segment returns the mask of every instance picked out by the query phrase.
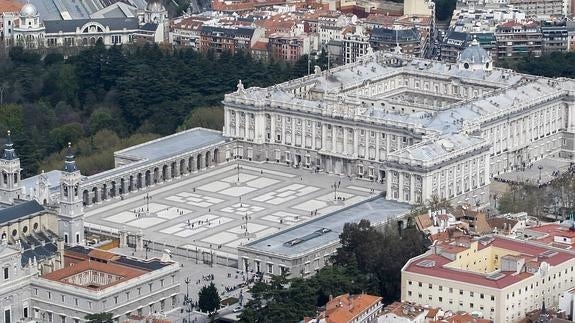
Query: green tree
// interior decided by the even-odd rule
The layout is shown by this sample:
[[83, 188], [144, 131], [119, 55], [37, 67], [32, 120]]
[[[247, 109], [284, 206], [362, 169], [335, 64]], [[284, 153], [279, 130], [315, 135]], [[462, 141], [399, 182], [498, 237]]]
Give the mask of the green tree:
[[224, 109], [221, 107], [200, 107], [192, 110], [183, 123], [178, 129], [179, 131], [197, 127], [201, 127], [211, 129], [219, 130], [223, 129], [224, 122]]
[[54, 129], [50, 131], [49, 136], [51, 141], [56, 148], [59, 149], [66, 147], [70, 142], [75, 143], [83, 137], [83, 132], [82, 125], [77, 123], [70, 123]]
[[430, 199], [426, 201], [426, 207], [427, 209], [432, 211], [436, 211], [444, 209], [450, 209], [452, 206], [450, 202], [445, 198], [444, 197], [440, 198], [440, 197], [436, 195], [432, 195]]
[[85, 316], [86, 321], [89, 323], [109, 323], [113, 322], [112, 317], [113, 319], [113, 313], [107, 312], [103, 312], [101, 313], [89, 314]]
[[455, 9], [457, 0], [435, 0], [436, 8], [436, 18], [441, 21], [449, 19], [452, 15], [454, 10]]
[[216, 312], [219, 308], [221, 300], [216, 287], [212, 281], [208, 286], [202, 287], [198, 294], [198, 306], [200, 310], [206, 312], [211, 313]]

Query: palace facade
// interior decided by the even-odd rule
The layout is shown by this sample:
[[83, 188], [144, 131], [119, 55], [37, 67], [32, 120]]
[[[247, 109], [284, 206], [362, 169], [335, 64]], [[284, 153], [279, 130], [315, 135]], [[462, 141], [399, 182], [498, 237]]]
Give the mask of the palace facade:
[[488, 184], [494, 175], [529, 165], [533, 161], [550, 156], [573, 158], [573, 105], [575, 82], [569, 79], [553, 79], [521, 74], [506, 69], [494, 68], [489, 54], [475, 41], [460, 54], [457, 64], [420, 59], [396, 53], [379, 52], [360, 58], [357, 62], [325, 71], [316, 68], [315, 74], [266, 88], [245, 88], [240, 80], [237, 92], [224, 96], [225, 116], [224, 136], [234, 140], [232, 155], [236, 158], [273, 162], [384, 183], [387, 187], [386, 198], [413, 204], [423, 202], [435, 195], [458, 203], [483, 204], [488, 201]]

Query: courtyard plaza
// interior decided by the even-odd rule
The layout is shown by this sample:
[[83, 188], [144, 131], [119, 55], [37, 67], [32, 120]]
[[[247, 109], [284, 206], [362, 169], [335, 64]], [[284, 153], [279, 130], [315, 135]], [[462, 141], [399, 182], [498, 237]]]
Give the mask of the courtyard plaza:
[[520, 166], [508, 172], [495, 176], [495, 180], [507, 183], [524, 183], [532, 185], [545, 185], [564, 174], [570, 169], [571, 163], [569, 160], [561, 158], [551, 157], [546, 157], [524, 166]]
[[384, 186], [372, 181], [316, 173], [311, 170], [290, 167], [276, 164], [236, 161], [215, 166], [207, 172], [195, 173], [181, 179], [157, 185], [114, 201], [97, 204], [86, 209], [86, 226], [95, 231], [112, 232], [126, 230], [132, 235], [141, 233], [147, 249], [161, 250], [170, 249], [175, 254], [191, 257], [199, 256], [201, 261], [213, 262], [215, 258], [231, 260], [227, 265], [233, 266], [237, 265], [237, 247], [276, 232], [282, 229], [360, 202], [380, 194]]

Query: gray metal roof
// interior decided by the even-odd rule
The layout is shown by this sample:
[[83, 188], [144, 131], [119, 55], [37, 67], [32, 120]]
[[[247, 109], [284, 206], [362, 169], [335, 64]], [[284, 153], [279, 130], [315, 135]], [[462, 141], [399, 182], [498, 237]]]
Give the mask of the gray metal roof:
[[65, 20], [45, 20], [44, 22], [46, 29], [46, 33], [71, 32], [75, 32], [76, 28], [80, 28], [89, 22], [96, 22], [101, 24], [106, 27], [109, 27], [111, 31], [118, 30], [122, 30], [125, 28], [131, 30], [139, 29], [138, 18], [98, 18], [96, 19], [87, 19]]
[[158, 139], [125, 149], [115, 153], [116, 156], [126, 156], [131, 158], [144, 159], [153, 161], [166, 159], [166, 158], [192, 151], [199, 148], [225, 141], [225, 137], [218, 131], [202, 128], [196, 128]]
[[[25, 194], [30, 194], [35, 190], [36, 186], [40, 179], [40, 175], [34, 175], [36, 176], [29, 177], [22, 180], [19, 187], [23, 188]], [[59, 189], [61, 174], [63, 173], [59, 170], [54, 170], [44, 173], [48, 180], [49, 189]]]
[[483, 64], [491, 61], [491, 57], [488, 52], [479, 45], [478, 41], [474, 39], [469, 47], [468, 47], [461, 52], [459, 59], [459, 61], [464, 62], [475, 64]]
[[84, 180], [91, 182], [104, 178], [127, 172], [129, 169], [133, 169], [139, 165], [148, 163], [150, 161], [157, 161], [162, 160], [207, 146], [223, 142], [227, 139], [220, 132], [213, 130], [201, 128], [195, 128], [164, 137], [119, 151], [114, 154], [115, 156], [129, 158], [138, 161], [108, 170], [85, 178]]
[[34, 200], [28, 201], [17, 204], [0, 210], [0, 224], [6, 223], [22, 218], [24, 218], [33, 214], [44, 211], [44, 207], [39, 204]]
[[147, 23], [140, 27], [141, 30], [152, 31], [156, 31], [158, 27], [158, 24], [152, 23]]
[[[32, 3], [38, 10], [41, 20], [68, 20], [87, 19], [91, 15], [104, 8], [114, 5], [118, 3], [122, 6], [121, 0], [17, 0], [21, 3], [24, 4], [28, 2]], [[140, 9], [144, 9], [147, 4], [145, 0], [126, 0], [127, 3]], [[112, 16], [116, 16], [116, 14], [112, 14]]]
[[[406, 214], [410, 208], [408, 204], [387, 200], [381, 196], [376, 199], [365, 201], [295, 226], [247, 244], [239, 249], [246, 249], [277, 254], [285, 256], [293, 256], [305, 253], [325, 245], [339, 240], [339, 236], [343, 229], [345, 223], [358, 222], [363, 219], [369, 220], [373, 224], [382, 223], [390, 219]], [[302, 241], [293, 245], [289, 243], [300, 238]], [[313, 234], [322, 230], [326, 233], [320, 234]]]
[[35, 6], [38, 10], [40, 18], [44, 20], [80, 19], [88, 18], [90, 13], [90, 7], [85, 5], [85, 1], [71, 0], [18, 0], [22, 3], [26, 3], [29, 2]]

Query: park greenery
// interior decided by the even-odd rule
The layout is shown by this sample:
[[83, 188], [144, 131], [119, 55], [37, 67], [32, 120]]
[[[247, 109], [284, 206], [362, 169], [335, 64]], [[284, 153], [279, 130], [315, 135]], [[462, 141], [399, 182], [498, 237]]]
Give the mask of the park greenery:
[[330, 297], [348, 293], [355, 294], [365, 292], [370, 294], [382, 296], [386, 304], [400, 299], [401, 269], [409, 259], [426, 251], [424, 238], [414, 226], [403, 228], [395, 222], [391, 222], [380, 228], [372, 227], [369, 221], [363, 220], [358, 223], [346, 223], [340, 236], [341, 246], [331, 260], [331, 264], [321, 269], [309, 279], [295, 278], [288, 279], [284, 276], [273, 276], [270, 282], [256, 282], [250, 291], [253, 298], [246, 305], [240, 318], [242, 322], [298, 322], [305, 316], [315, 317], [318, 307], [325, 305]]
[[517, 60], [503, 60], [497, 63], [499, 66], [505, 68], [510, 68], [522, 73], [548, 77], [562, 77], [575, 78], [575, 53], [571, 52], [553, 52], [539, 57], [527, 56]]
[[[3, 136], [10, 129], [20, 158], [25, 177], [37, 174], [42, 169], [48, 170], [60, 166], [67, 143], [71, 142], [78, 157], [78, 163], [84, 174], [91, 174], [113, 167], [113, 151], [181, 130], [199, 126], [222, 130], [223, 110], [221, 104], [224, 94], [235, 91], [239, 79], [247, 86], [267, 86], [305, 75], [309, 69], [307, 55], [293, 65], [278, 61], [260, 62], [243, 53], [233, 55], [226, 53], [217, 56], [213, 53], [202, 54], [190, 49], [172, 49], [149, 44], [107, 48], [99, 44], [68, 57], [58, 53], [40, 54], [17, 47], [10, 49], [9, 55], [0, 56], [0, 132]], [[309, 64], [325, 66], [327, 59], [323, 56]]]
[[510, 183], [508, 191], [499, 196], [493, 196], [497, 201], [497, 208], [502, 213], [514, 213], [525, 212], [529, 215], [539, 218], [549, 217], [554, 219], [565, 220], [575, 214], [575, 174], [571, 171], [567, 171], [547, 185], [538, 185], [527, 183]]

